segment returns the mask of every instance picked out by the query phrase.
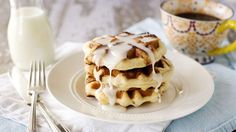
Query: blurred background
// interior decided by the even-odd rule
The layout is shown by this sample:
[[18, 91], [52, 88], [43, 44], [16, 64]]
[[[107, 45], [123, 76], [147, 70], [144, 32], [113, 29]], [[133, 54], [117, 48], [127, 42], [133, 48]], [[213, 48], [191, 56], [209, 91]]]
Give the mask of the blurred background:
[[[160, 15], [159, 6], [163, 0], [44, 0], [49, 17], [52, 28], [54, 32], [55, 40], [57, 46], [58, 46], [68, 41], [84, 42], [96, 36], [107, 34], [115, 34], [124, 30], [130, 26], [148, 17], [153, 18], [157, 20], [160, 19]], [[9, 0], [0, 0], [0, 73], [7, 71], [12, 64], [10, 58], [7, 40], [7, 30], [8, 22], [10, 14], [10, 9]], [[220, 1], [230, 6], [236, 10], [236, 0], [215, 0]], [[233, 19], [236, 19], [235, 15]]]

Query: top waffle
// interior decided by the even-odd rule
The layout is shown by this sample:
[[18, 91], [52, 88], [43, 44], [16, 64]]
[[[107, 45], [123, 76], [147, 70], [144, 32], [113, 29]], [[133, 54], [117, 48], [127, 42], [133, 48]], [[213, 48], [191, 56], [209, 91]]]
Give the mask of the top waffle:
[[[91, 64], [95, 64], [98, 66], [105, 66], [109, 68], [109, 65], [113, 69], [122, 70], [126, 70], [145, 67], [161, 59], [164, 54], [166, 53], [166, 49], [163, 44], [158, 37], [152, 34], [146, 33], [136, 35], [126, 32], [124, 32], [114, 36], [110, 35], [99, 37], [98, 37], [86, 43], [84, 47], [85, 57], [85, 63], [91, 65]], [[113, 66], [110, 62], [117, 58], [118, 56], [118, 63], [117, 63]], [[101, 60], [97, 61], [96, 58], [102, 58]], [[108, 56], [106, 61], [104, 56]], [[151, 53], [153, 56], [149, 57]], [[96, 51], [96, 56], [95, 54]]]

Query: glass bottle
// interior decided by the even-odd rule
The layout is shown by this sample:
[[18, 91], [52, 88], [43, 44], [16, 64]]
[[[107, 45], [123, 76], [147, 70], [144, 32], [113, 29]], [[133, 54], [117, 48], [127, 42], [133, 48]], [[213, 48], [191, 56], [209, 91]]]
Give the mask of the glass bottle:
[[42, 0], [10, 0], [11, 11], [10, 18], [8, 26], [8, 42], [11, 56], [12, 60], [16, 67], [23, 70], [28, 70], [32, 61], [44, 61], [46, 66], [50, 64], [54, 61], [54, 42], [53, 35], [45, 9], [43, 8], [43, 4]]

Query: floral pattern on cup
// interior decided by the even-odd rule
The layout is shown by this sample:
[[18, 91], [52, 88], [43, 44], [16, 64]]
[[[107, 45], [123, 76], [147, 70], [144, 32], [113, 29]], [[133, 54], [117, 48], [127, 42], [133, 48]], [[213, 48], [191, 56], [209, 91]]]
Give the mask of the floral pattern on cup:
[[[220, 24], [224, 22], [224, 20], [228, 19], [234, 15], [232, 9], [222, 4], [208, 0], [204, 0], [200, 1], [196, 0], [169, 0], [161, 4], [161, 11], [163, 26], [169, 41], [177, 50], [193, 58], [199, 62], [203, 64], [209, 63], [213, 61], [214, 57], [208, 56], [207, 52], [221, 46], [222, 42], [226, 36], [227, 32], [221, 33], [222, 34], [216, 33], [216, 29], [218, 28]], [[184, 18], [174, 15], [181, 13], [186, 13], [187, 12], [191, 12], [205, 14], [217, 17], [222, 20], [207, 21], [201, 20], [196, 20]]]

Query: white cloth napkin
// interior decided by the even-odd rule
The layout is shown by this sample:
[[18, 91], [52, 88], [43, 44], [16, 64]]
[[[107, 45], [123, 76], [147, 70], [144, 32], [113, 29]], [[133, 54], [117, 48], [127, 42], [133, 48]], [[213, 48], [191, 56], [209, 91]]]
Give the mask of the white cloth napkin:
[[[43, 94], [43, 99], [50, 110], [54, 113], [55, 117], [65, 124], [68, 128], [74, 132], [80, 131], [85, 132], [91, 132], [95, 131], [98, 132], [107, 132], [111, 131], [122, 132], [159, 132], [164, 131], [167, 126], [169, 125], [170, 121], [155, 123], [138, 125], [134, 124], [120, 124], [104, 122], [91, 119], [81, 116], [77, 113], [66, 108], [60, 105], [53, 97], [49, 96], [48, 92]], [[24, 73], [22, 73], [17, 69], [13, 67], [12, 74], [12, 81], [14, 85], [15, 89], [13, 87], [8, 78], [4, 75], [0, 76], [0, 80], [2, 80], [0, 83], [0, 103], [1, 105], [0, 112], [2, 116], [12, 119], [23, 124], [27, 125], [28, 121], [29, 107], [25, 103], [20, 97], [19, 94], [23, 97], [25, 97], [27, 82], [27, 78]], [[56, 59], [58, 60], [72, 53], [77, 51], [82, 50], [82, 43], [74, 43], [70, 42], [63, 45], [56, 50]], [[49, 131], [49, 128], [42, 116], [40, 116], [38, 126], [39, 124], [40, 131]], [[16, 91], [18, 91], [18, 95]]]

